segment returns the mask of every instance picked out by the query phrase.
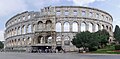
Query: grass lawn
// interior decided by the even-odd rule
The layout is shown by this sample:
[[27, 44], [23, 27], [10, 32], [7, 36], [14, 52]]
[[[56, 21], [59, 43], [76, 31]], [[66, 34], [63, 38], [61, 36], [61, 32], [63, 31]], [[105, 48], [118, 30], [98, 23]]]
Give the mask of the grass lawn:
[[106, 47], [102, 49], [98, 49], [97, 51], [90, 52], [92, 53], [96, 53], [109, 54], [120, 54], [120, 50], [116, 51], [118, 50], [115, 50], [114, 46], [109, 46], [111, 45], [107, 46]]

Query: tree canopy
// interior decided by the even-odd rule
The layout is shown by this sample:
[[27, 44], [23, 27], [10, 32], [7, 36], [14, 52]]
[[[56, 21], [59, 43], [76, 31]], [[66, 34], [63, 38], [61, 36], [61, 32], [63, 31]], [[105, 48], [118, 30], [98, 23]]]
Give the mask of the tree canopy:
[[117, 41], [120, 43], [120, 29], [118, 25], [116, 25], [115, 28], [114, 33], [114, 37], [116, 40]]
[[100, 46], [106, 45], [107, 42], [108, 44], [109, 34], [106, 30], [99, 30], [99, 31], [92, 33], [88, 31], [77, 33], [75, 37], [73, 38], [72, 43], [74, 45], [78, 48], [79, 48], [83, 47], [84, 49], [87, 48], [98, 48]]

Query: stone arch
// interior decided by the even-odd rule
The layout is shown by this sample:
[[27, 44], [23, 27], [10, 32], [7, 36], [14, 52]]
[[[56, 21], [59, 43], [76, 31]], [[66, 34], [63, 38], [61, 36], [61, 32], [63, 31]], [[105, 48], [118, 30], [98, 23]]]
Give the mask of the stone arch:
[[25, 20], [25, 16], [23, 16], [22, 19]]
[[31, 33], [32, 32], [31, 28], [31, 24], [28, 24], [27, 29], [27, 33]]
[[56, 44], [58, 45], [62, 45], [62, 38], [59, 36], [57, 36], [56, 39]]
[[105, 29], [104, 28], [104, 25], [101, 25], [101, 30]]
[[14, 34], [13, 31], [14, 31], [12, 28], [11, 32], [11, 36], [15, 35]]
[[48, 42], [46, 43], [50, 43], [48, 44], [52, 43], [52, 36], [48, 36], [47, 39]]
[[46, 23], [46, 28], [47, 30], [51, 30], [52, 28], [52, 21], [51, 20], [47, 20]]
[[25, 34], [26, 29], [25, 31], [25, 25], [23, 25], [21, 29], [22, 30], [22, 34]]
[[38, 30], [42, 30], [44, 27], [43, 26], [43, 22], [41, 21], [40, 20], [37, 24], [37, 26]]
[[87, 23], [83, 22], [81, 24], [81, 32], [86, 31], [86, 24]]
[[31, 45], [32, 41], [31, 37], [26, 38], [28, 39], [28, 45]]
[[64, 39], [64, 45], [70, 45], [70, 37], [69, 36], [65, 36]]
[[21, 45], [24, 45], [24, 39], [21, 39]]
[[46, 23], [47, 24], [52, 23], [52, 21], [51, 20], [47, 20]]
[[106, 30], [109, 30], [109, 28], [107, 24], [106, 26]]
[[91, 21], [89, 24], [89, 32], [93, 32], [93, 23]]
[[77, 22], [73, 22], [72, 25], [72, 31], [74, 32], [78, 32], [78, 23]]
[[70, 30], [70, 23], [68, 22], [64, 22], [64, 32], [69, 32]]
[[109, 27], [109, 31], [113, 32], [112, 31], [112, 27]]
[[11, 40], [10, 44], [12, 45], [10, 46], [13, 46], [13, 42], [15, 41]]
[[32, 30], [34, 30], [32, 32], [36, 31], [35, 30], [35, 24], [31, 25], [33, 26]]
[[63, 25], [59, 22], [57, 23], [56, 24], [56, 32], [61, 32], [62, 31], [61, 27], [62, 29], [61, 25]]
[[18, 46], [21, 45], [20, 39], [18, 39]]
[[99, 29], [100, 25], [99, 24], [95, 24], [95, 31], [96, 33]]
[[13, 40], [15, 41], [15, 47], [17, 44], [17, 39]]
[[24, 38], [23, 37], [24, 45], [26, 45], [26, 39]]
[[21, 30], [19, 25], [18, 30], [18, 35], [22, 34], [21, 33]]
[[43, 36], [38, 36], [37, 40], [37, 44], [41, 44], [45, 42], [44, 41]]
[[8, 38], [9, 36], [9, 32], [8, 30], [6, 35], [7, 35]]
[[12, 46], [14, 46], [14, 40], [12, 38]]
[[10, 30], [10, 36], [12, 36], [12, 30]]
[[15, 31], [14, 32], [16, 36], [17, 34], [17, 28], [15, 26]]
[[28, 16], [28, 19], [32, 18], [31, 17], [30, 13]]

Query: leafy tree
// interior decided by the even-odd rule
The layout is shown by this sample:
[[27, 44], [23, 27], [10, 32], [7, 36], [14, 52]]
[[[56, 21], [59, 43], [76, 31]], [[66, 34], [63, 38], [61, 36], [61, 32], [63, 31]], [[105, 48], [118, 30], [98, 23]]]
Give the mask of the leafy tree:
[[120, 29], [118, 25], [115, 26], [114, 37], [116, 40], [117, 41], [120, 43]]
[[97, 47], [98, 45], [98, 43], [96, 39], [95, 41], [96, 37], [94, 37], [94, 34], [89, 32], [90, 31], [85, 31], [87, 32], [83, 32], [76, 34], [77, 35], [73, 38], [72, 43], [74, 45], [78, 48], [79, 48], [83, 47], [84, 51], [86, 48], [91, 48], [89, 47], [93, 48], [91, 47]]
[[99, 43], [99, 47], [102, 48], [107, 45], [109, 37], [110, 37], [109, 33], [104, 29], [102, 30], [98, 30], [100, 31], [95, 32], [95, 34], [97, 38]]
[[0, 49], [4, 48], [4, 44], [0, 41]]
[[89, 48], [89, 50], [95, 48], [93, 49], [97, 49], [99, 46], [104, 47], [106, 44], [107, 46], [109, 35], [109, 33], [105, 30], [101, 30], [99, 31], [98, 31], [94, 33], [90, 33], [89, 31], [79, 33], [78, 32], [74, 38], [73, 37], [72, 44], [74, 45], [78, 48], [79, 48], [83, 47], [85, 51], [86, 48]]

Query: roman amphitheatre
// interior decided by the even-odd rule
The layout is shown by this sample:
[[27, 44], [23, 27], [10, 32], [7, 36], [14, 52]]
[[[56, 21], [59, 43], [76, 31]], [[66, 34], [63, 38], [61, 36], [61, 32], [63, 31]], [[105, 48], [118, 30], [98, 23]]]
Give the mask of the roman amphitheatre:
[[54, 50], [62, 48], [63, 50], [68, 51], [76, 51], [77, 49], [76, 47], [72, 45], [71, 41], [76, 34], [76, 33], [84, 31], [96, 32], [96, 31], [104, 29], [108, 31], [111, 37], [109, 37], [109, 42], [112, 42], [113, 40], [113, 31], [112, 33], [113, 26], [112, 24], [113, 20], [112, 16], [108, 13], [104, 11], [94, 8], [89, 7], [75, 6], [50, 6], [48, 7], [44, 7], [44, 8], [40, 10], [35, 12], [36, 11], [26, 11], [18, 14], [9, 19], [6, 23], [5, 26], [6, 27], [4, 37], [5, 35], [5, 50], [8, 51], [23, 51], [30, 52], [34, 50], [37, 50], [44, 51], [47, 49], [50, 51], [54, 51]]

